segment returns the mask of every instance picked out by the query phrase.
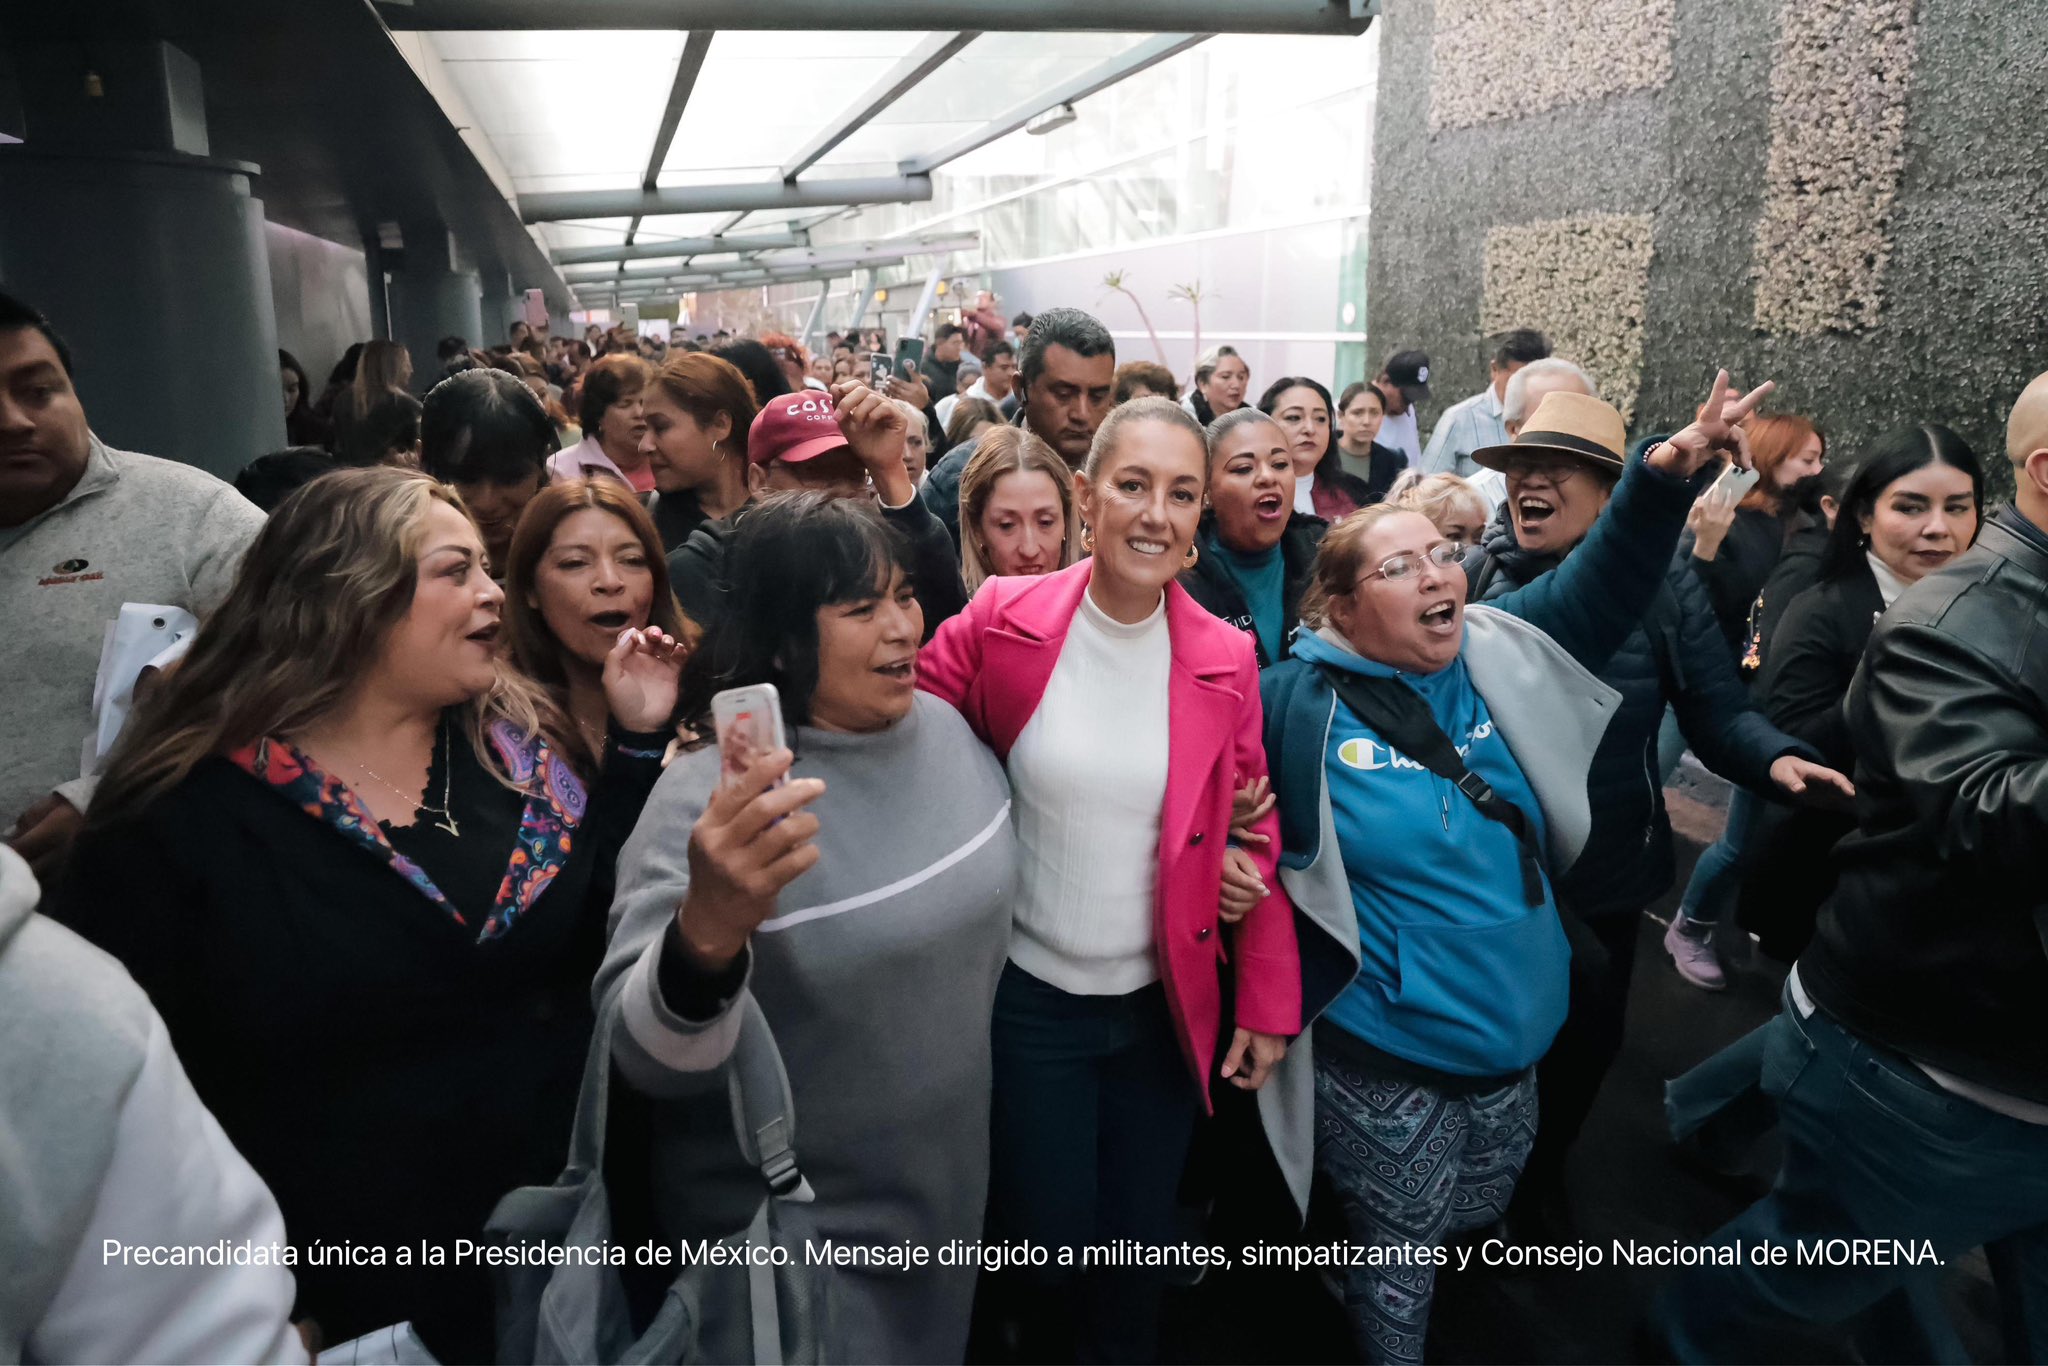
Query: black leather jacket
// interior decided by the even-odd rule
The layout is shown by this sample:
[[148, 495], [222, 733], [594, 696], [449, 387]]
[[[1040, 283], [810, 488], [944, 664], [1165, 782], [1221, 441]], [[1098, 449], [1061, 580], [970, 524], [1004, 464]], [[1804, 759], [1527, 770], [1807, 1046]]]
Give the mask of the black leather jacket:
[[1800, 964], [1801, 980], [1817, 1003], [1851, 1029], [1914, 1059], [2009, 1094], [2048, 1104], [2048, 771], [2048, 535], [2009, 508], [1986, 525], [1976, 546], [1908, 590], [1877, 625], [1847, 699], [1847, 727], [1857, 755], [1858, 831], [1837, 847], [1841, 881]]

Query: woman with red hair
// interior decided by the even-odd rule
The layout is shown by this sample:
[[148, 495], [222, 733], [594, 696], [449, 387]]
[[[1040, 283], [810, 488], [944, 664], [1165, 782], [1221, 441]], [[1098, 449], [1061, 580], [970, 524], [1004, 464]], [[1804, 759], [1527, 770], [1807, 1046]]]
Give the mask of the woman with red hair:
[[[1710, 495], [1701, 497], [1688, 520], [1693, 536], [1689, 562], [1705, 586], [1716, 615], [1747, 682], [1760, 668], [1762, 640], [1752, 624], [1754, 606], [1794, 530], [1822, 516], [1813, 506], [1826, 454], [1826, 439], [1813, 421], [1800, 415], [1753, 415], [1743, 428], [1758, 481], [1732, 508]], [[1731, 792], [1726, 827], [1720, 840], [1701, 854], [1662, 942], [1682, 978], [1707, 991], [1724, 989], [1727, 976], [1712, 942], [1716, 927], [1739, 890], [1746, 850], [1763, 800], [1738, 787]]]

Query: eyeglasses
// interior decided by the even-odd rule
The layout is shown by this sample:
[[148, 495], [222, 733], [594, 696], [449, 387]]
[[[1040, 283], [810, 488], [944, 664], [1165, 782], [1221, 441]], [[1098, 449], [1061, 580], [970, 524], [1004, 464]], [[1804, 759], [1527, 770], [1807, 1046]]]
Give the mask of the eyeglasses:
[[1508, 478], [1522, 480], [1541, 478], [1554, 486], [1563, 484], [1583, 467], [1579, 462], [1566, 458], [1546, 458], [1510, 456], [1502, 461], [1501, 472]]
[[1412, 578], [1421, 571], [1424, 560], [1440, 569], [1446, 569], [1459, 562], [1461, 551], [1457, 545], [1449, 541], [1440, 541], [1421, 552], [1403, 552], [1388, 558], [1375, 570], [1360, 577], [1359, 584], [1380, 576], [1392, 583], [1398, 583]]

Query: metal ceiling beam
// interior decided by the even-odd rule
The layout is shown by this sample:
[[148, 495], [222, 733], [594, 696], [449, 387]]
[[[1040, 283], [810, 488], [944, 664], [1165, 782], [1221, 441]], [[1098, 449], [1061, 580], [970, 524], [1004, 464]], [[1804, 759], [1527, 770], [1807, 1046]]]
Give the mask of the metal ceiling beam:
[[[689, 31], [662, 119], [659, 123], [642, 184], [644, 190], [655, 189], [658, 176], [708, 51], [713, 32], [709, 30]], [[636, 214], [629, 224], [623, 241], [628, 248], [634, 244], [643, 219]]]
[[[744, 261], [615, 269], [608, 265], [563, 271], [564, 281], [577, 284], [612, 278], [624, 280], [668, 278], [680, 274], [713, 274], [723, 269], [742, 270], [766, 269], [778, 270], [887, 265], [899, 263], [909, 255], [944, 254], [977, 248], [980, 244], [980, 234], [971, 232], [863, 243], [837, 244], [828, 247], [758, 254]], [[669, 256], [685, 256], [689, 253], [670, 251]]]
[[809, 235], [805, 232], [785, 232], [733, 238], [701, 237], [643, 241], [632, 244], [559, 249], [551, 253], [551, 259], [558, 265], [653, 259], [709, 253], [763, 251], [809, 245]]
[[[831, 30], [846, 28], [850, 22], [876, 30], [952, 31], [964, 13], [958, 0], [865, 0], [851, 8], [845, 0], [688, 0], [579, 0], [571, 6], [556, 0], [389, 0], [376, 9], [393, 30], [447, 30], [674, 29], [682, 12], [691, 26], [702, 29]], [[1354, 35], [1364, 31], [1378, 7], [1376, 0], [1035, 0], [1031, 3], [973, 7], [974, 20], [988, 32], [1054, 32], [1073, 31], [1265, 33], [1305, 35]]]
[[826, 207], [850, 204], [927, 202], [933, 197], [932, 181], [924, 176], [784, 181], [621, 190], [548, 192], [518, 196], [518, 206], [523, 222], [532, 223], [577, 219], [703, 213], [782, 208]]
[[652, 191], [671, 147], [675, 134], [709, 50], [715, 32], [709, 28], [696, 28], [689, 32], [666, 106], [659, 124], [642, 182], [643, 190]]
[[898, 62], [779, 170], [782, 179], [790, 182], [905, 95], [980, 36], [979, 31], [933, 33]]
[[1016, 131], [1044, 112], [1087, 98], [1204, 41], [1211, 34], [1161, 33], [1057, 86], [1015, 106], [982, 127], [943, 148], [903, 162], [898, 169], [906, 176], [928, 176], [933, 170]]
[[822, 282], [844, 278], [845, 271], [821, 271], [808, 274], [757, 278], [721, 277], [694, 279], [659, 285], [639, 284], [616, 286], [586, 284], [577, 288], [580, 294], [590, 299], [611, 298], [623, 301], [675, 297], [682, 294]]

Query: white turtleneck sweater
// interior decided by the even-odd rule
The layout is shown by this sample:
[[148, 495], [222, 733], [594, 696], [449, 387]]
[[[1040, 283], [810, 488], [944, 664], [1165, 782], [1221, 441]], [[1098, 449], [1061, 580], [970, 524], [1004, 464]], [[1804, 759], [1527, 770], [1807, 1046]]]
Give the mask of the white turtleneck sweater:
[[1145, 621], [1128, 626], [1111, 619], [1085, 592], [1039, 706], [1015, 742], [1008, 759], [1021, 874], [1010, 956], [1023, 970], [1073, 995], [1129, 994], [1157, 979], [1154, 927], [1158, 844], [1168, 768], [1168, 702], [1171, 650], [1164, 601]]

